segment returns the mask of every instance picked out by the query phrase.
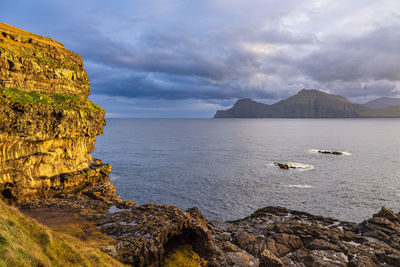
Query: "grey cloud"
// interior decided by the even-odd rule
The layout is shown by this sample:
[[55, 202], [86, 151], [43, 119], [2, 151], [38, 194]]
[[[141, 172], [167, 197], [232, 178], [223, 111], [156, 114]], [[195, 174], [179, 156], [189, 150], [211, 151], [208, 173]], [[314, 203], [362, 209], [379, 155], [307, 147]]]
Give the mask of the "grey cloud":
[[388, 80], [393, 81], [400, 81], [400, 46], [400, 37], [399, 24], [379, 28], [367, 34], [357, 38], [336, 43], [322, 45], [317, 51], [302, 59], [298, 63], [298, 67], [307, 75], [323, 83], [338, 80], [349, 82], [354, 81]]

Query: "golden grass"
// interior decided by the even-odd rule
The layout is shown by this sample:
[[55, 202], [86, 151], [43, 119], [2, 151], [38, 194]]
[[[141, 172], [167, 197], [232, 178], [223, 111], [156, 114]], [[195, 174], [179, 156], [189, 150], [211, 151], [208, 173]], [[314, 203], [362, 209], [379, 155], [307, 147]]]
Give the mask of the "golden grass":
[[116, 267], [125, 265], [113, 259], [98, 249], [94, 248], [72, 236], [58, 232], [53, 231], [47, 227], [40, 224], [33, 219], [21, 213], [18, 209], [11, 207], [0, 201], [0, 267], [17, 266], [100, 266], [112, 266]]
[[193, 250], [192, 246], [187, 244], [188, 245], [183, 245], [172, 251], [167, 257], [164, 262], [164, 267], [202, 267], [207, 265], [207, 262], [196, 253]]

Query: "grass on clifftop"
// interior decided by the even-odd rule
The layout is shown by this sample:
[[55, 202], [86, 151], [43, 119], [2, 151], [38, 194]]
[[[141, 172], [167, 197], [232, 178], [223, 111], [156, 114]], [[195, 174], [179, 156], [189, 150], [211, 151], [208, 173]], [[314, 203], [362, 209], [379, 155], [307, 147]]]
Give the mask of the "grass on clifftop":
[[61, 94], [46, 94], [35, 92], [27, 92], [12, 88], [0, 88], [0, 102], [11, 102], [21, 104], [40, 104], [49, 106], [65, 110], [88, 110], [96, 112], [103, 111], [103, 109], [99, 106], [89, 100], [85, 100], [73, 95]]
[[18, 209], [9, 206], [0, 200], [0, 267], [17, 266], [97, 266], [110, 266], [114, 267], [125, 266], [99, 250], [88, 246], [84, 243], [77, 239], [60, 233], [56, 233], [27, 216], [23, 215]]

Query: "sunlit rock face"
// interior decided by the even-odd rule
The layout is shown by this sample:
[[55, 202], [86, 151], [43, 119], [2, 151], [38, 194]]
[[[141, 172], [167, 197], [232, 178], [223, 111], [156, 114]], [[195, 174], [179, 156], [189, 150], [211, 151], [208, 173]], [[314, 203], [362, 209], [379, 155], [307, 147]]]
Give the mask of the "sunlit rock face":
[[94, 144], [97, 136], [103, 133], [105, 111], [87, 99], [90, 92], [88, 77], [83, 67], [83, 63], [80, 56], [64, 48], [62, 44], [51, 39], [26, 32], [0, 22], [0, 196], [13, 203], [39, 198], [74, 193], [106, 183], [109, 179], [108, 174], [111, 170], [111, 166], [102, 164], [101, 161], [93, 159], [90, 154], [94, 149]]
[[64, 48], [62, 44], [52, 39], [27, 32], [6, 24], [0, 22], [0, 86], [4, 87], [15, 88], [28, 92], [57, 93], [70, 94], [85, 98], [90, 94], [89, 79], [85, 70], [80, 56]]

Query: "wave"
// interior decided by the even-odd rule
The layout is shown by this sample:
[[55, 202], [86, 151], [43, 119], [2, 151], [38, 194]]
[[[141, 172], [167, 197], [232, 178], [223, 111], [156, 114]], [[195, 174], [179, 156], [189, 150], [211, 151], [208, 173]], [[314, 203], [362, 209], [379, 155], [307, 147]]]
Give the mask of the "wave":
[[308, 151], [311, 153], [322, 153], [319, 151], [328, 152], [326, 153], [338, 152], [342, 153], [342, 155], [350, 156], [353, 155], [349, 152], [345, 151], [334, 150], [324, 149], [309, 149]]
[[120, 176], [113, 173], [110, 173], [109, 178], [110, 176], [110, 180], [116, 180], [120, 178]]
[[290, 185], [286, 185], [286, 187], [295, 188], [309, 188], [313, 187], [313, 186], [305, 184], [304, 185], [298, 184], [288, 184]]

